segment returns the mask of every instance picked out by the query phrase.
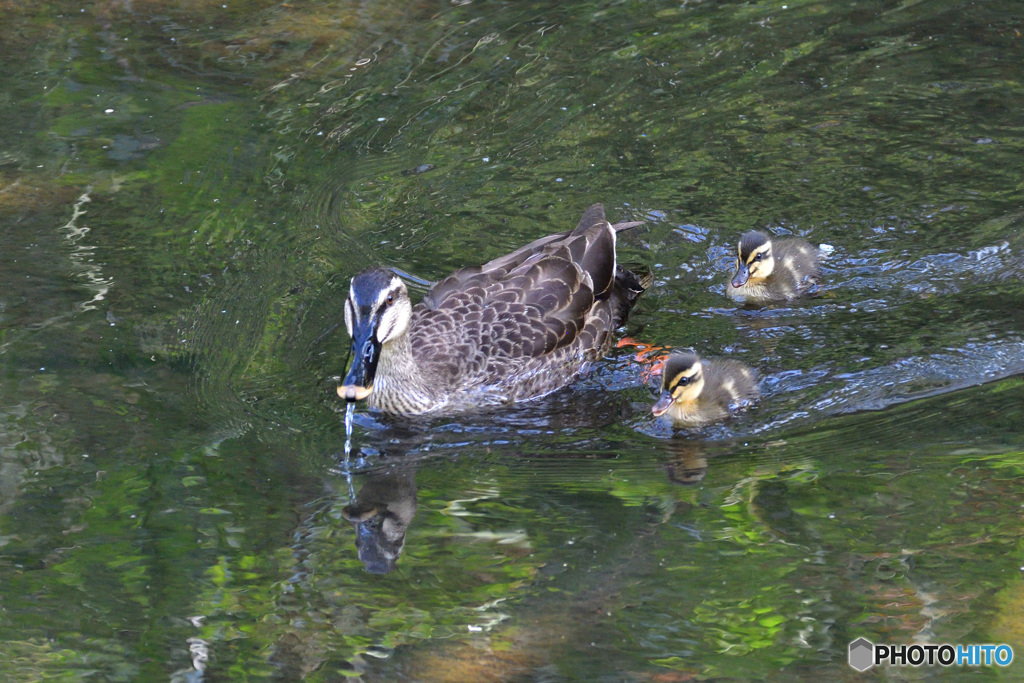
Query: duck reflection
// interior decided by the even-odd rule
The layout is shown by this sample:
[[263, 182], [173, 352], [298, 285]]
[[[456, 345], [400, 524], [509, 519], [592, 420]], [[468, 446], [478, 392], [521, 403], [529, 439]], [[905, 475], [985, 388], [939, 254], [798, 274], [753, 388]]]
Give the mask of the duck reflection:
[[356, 533], [355, 542], [359, 558], [369, 572], [380, 575], [387, 574], [393, 570], [404, 546], [406, 532], [417, 512], [417, 493], [414, 468], [407, 468], [369, 474], [353, 502], [343, 508], [342, 513], [345, 519], [353, 524]]

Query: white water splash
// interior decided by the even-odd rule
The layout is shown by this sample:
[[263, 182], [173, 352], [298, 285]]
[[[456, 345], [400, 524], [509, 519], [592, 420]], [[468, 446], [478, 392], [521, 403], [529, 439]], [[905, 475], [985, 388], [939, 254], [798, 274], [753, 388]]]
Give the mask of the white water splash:
[[86, 281], [86, 286], [92, 293], [92, 298], [77, 305], [80, 311], [96, 310], [98, 302], [104, 300], [114, 280], [104, 276], [100, 265], [94, 259], [96, 246], [81, 244], [80, 242], [91, 229], [87, 226], [79, 223], [79, 219], [87, 213], [83, 206], [91, 201], [90, 186], [77, 200], [73, 207], [72, 215], [68, 222], [59, 228], [65, 238], [73, 246], [69, 257], [79, 277]]
[[345, 420], [345, 426], [346, 436], [344, 448], [344, 472], [347, 480], [349, 491], [349, 501], [354, 501], [356, 497], [353, 484], [350, 463], [351, 447], [355, 409], [355, 402], [349, 402], [346, 409]]

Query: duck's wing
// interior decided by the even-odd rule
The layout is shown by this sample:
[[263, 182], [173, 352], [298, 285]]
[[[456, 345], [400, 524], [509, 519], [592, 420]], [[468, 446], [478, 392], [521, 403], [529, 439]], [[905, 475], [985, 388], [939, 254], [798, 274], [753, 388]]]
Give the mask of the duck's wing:
[[608, 224], [602, 204], [598, 203], [588, 207], [573, 231], [543, 237], [511, 253], [481, 266], [481, 271], [507, 271], [523, 265], [542, 254], [549, 255], [560, 249], [568, 250], [563, 256], [574, 262], [591, 279], [595, 295], [600, 299], [608, 295], [615, 277], [616, 269], [616, 236], [618, 232], [642, 225], [645, 221], [636, 221]]
[[584, 328], [596, 300], [608, 297], [616, 274], [615, 254], [616, 230], [605, 218], [603, 206], [596, 204], [587, 209], [575, 230], [541, 238], [511, 253], [480, 266], [459, 270], [435, 285], [424, 299], [424, 330], [429, 327], [452, 337], [492, 355], [507, 357], [536, 357], [573, 343]]
[[466, 267], [456, 271], [433, 286], [424, 299], [424, 304], [431, 308], [436, 308], [449, 296], [464, 290], [470, 281], [479, 281], [481, 276], [494, 281], [507, 277], [515, 270], [538, 259], [553, 255], [557, 251], [564, 248], [563, 257], [575, 263], [591, 279], [596, 296], [601, 299], [608, 294], [615, 277], [615, 246], [617, 233], [641, 225], [644, 221], [620, 222], [609, 226], [602, 204], [597, 203], [587, 209], [574, 230], [542, 237], [510, 253], [479, 266]]

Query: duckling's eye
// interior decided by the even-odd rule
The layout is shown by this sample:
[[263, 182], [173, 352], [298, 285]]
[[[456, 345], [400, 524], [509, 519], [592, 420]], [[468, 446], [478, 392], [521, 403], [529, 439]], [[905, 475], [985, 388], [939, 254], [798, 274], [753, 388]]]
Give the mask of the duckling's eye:
[[763, 256], [763, 252], [761, 253], [756, 254], [753, 260], [757, 262], [761, 261]]
[[677, 385], [684, 386], [688, 385], [690, 381], [691, 377], [682, 377], [677, 381]]

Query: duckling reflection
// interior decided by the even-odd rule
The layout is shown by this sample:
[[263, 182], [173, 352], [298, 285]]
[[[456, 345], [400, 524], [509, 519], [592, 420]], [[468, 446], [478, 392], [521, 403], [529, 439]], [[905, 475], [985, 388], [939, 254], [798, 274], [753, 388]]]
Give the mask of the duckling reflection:
[[669, 447], [670, 459], [665, 466], [667, 479], [674, 484], [691, 485], [697, 484], [704, 480], [707, 474], [709, 457], [703, 444], [695, 441], [678, 439], [673, 439]]
[[756, 304], [784, 301], [815, 293], [820, 282], [820, 251], [805, 240], [794, 237], [771, 237], [764, 232], [750, 231], [742, 235], [737, 247], [736, 273], [726, 287], [727, 296], [735, 300]]
[[345, 519], [352, 523], [356, 532], [355, 542], [359, 558], [370, 573], [381, 575], [392, 572], [404, 546], [406, 532], [417, 512], [417, 491], [413, 469], [404, 469], [370, 474], [353, 502], [343, 508], [342, 513]]
[[729, 359], [702, 359], [694, 353], [673, 352], [666, 360], [663, 367], [661, 396], [651, 409], [655, 417], [664, 415], [676, 426], [695, 427], [728, 417], [733, 409], [745, 407], [759, 396], [756, 371], [741, 362]]

